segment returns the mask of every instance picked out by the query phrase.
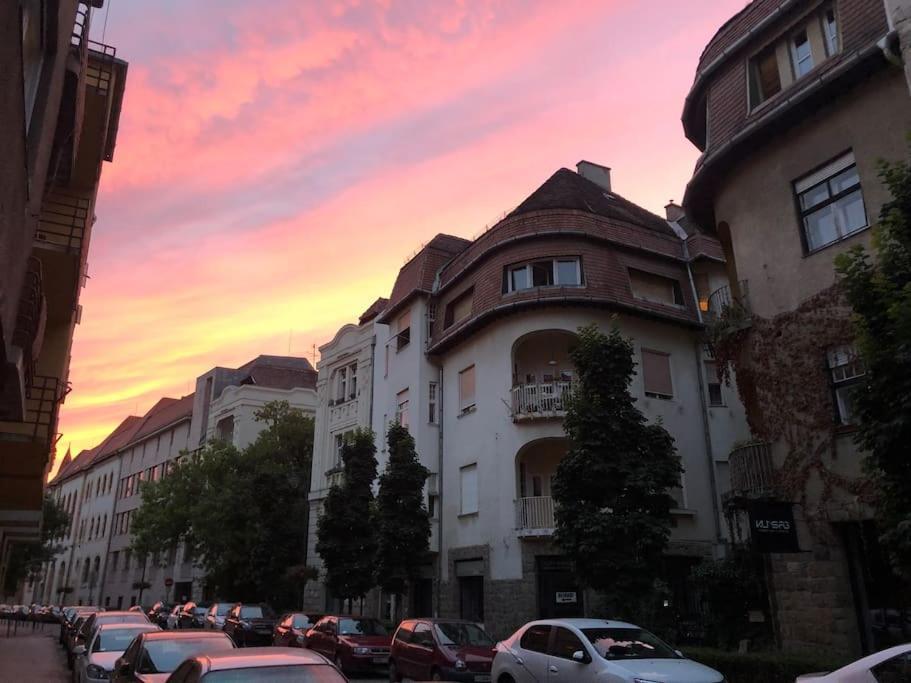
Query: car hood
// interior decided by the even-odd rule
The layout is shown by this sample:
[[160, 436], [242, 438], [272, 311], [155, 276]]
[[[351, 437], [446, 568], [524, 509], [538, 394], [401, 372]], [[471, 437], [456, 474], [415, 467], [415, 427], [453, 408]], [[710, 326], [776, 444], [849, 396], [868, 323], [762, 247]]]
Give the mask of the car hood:
[[340, 640], [350, 642], [350, 643], [358, 646], [387, 647], [391, 646], [391, 636], [375, 636], [353, 634], [355, 635], [343, 635], [339, 637]]
[[662, 683], [719, 683], [723, 679], [722, 674], [708, 667], [688, 659], [635, 659], [631, 660], [608, 660], [613, 664], [636, 676]]
[[108, 671], [112, 670], [117, 660], [123, 655], [123, 651], [113, 651], [111, 652], [97, 652], [92, 654], [89, 660], [89, 663], [99, 666]]
[[453, 657], [461, 659], [467, 663], [476, 662], [492, 662], [496, 651], [492, 647], [472, 646], [449, 646], [445, 648]]

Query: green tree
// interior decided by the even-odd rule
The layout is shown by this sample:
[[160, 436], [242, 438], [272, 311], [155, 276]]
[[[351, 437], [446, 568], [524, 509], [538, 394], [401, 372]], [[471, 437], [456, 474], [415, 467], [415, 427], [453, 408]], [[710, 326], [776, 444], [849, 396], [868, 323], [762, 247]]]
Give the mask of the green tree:
[[42, 521], [39, 542], [19, 543], [12, 546], [5, 580], [4, 593], [13, 594], [20, 582], [26, 579], [37, 580], [40, 576], [43, 564], [52, 560], [61, 548], [61, 541], [70, 523], [70, 516], [62, 506], [50, 495], [45, 495], [42, 506]]
[[430, 526], [429, 515], [423, 501], [423, 488], [430, 471], [418, 461], [414, 440], [407, 428], [396, 423], [388, 428], [387, 437], [389, 459], [384, 472], [379, 479], [379, 490], [376, 502], [376, 524], [378, 535], [377, 555], [375, 573], [377, 582], [386, 592], [401, 596], [415, 578], [418, 567], [424, 561], [429, 548]]
[[183, 457], [167, 478], [145, 484], [142, 488], [142, 505], [134, 517], [132, 549], [139, 554], [163, 552], [183, 542], [205, 574], [207, 585], [222, 597], [250, 601], [266, 601], [279, 606], [299, 606], [304, 591], [300, 572], [289, 571], [306, 563], [308, 498], [313, 440], [313, 420], [284, 402], [274, 402], [256, 413], [256, 419], [267, 424], [254, 443], [241, 451], [228, 444], [213, 441], [200, 453]]
[[564, 428], [570, 440], [569, 452], [559, 464], [553, 485], [556, 523], [555, 540], [573, 561], [581, 582], [601, 592], [615, 610], [630, 610], [639, 606], [636, 596], [648, 596], [658, 574], [671, 526], [670, 508], [675, 504], [668, 491], [679, 483], [681, 469], [672, 438], [662, 426], [647, 424], [628, 390], [634, 372], [633, 345], [614, 329], [606, 336], [594, 324], [580, 329], [578, 342], [571, 354], [579, 382], [569, 402]]
[[327, 587], [334, 596], [349, 601], [362, 597], [375, 585], [373, 577], [377, 546], [375, 527], [373, 520], [373, 485], [377, 471], [376, 451], [372, 432], [358, 429], [342, 447], [343, 480], [341, 485], [334, 485], [327, 495], [318, 525], [316, 550], [325, 565]]
[[911, 461], [908, 457], [908, 445], [911, 441], [911, 168], [908, 163], [881, 163], [880, 176], [891, 192], [893, 198], [881, 208], [878, 225], [873, 234], [874, 259], [859, 245], [835, 259], [852, 308], [858, 348], [866, 370], [865, 380], [853, 395], [856, 414], [860, 416], [856, 441], [867, 453], [866, 466], [878, 488], [877, 509], [882, 541], [889, 551], [894, 569], [911, 579]]

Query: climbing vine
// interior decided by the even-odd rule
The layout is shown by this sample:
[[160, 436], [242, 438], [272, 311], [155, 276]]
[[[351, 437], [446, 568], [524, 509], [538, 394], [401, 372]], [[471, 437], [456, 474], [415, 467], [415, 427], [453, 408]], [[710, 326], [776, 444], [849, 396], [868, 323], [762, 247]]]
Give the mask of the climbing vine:
[[[733, 372], [740, 397], [746, 409], [750, 429], [756, 438], [774, 444], [784, 444], [784, 459], [777, 458], [776, 487], [785, 499], [802, 503], [809, 520], [823, 518], [825, 505], [838, 489], [868, 501], [871, 487], [865, 478], [844, 477], [831, 467], [836, 454], [836, 436], [840, 427], [837, 423], [825, 352], [830, 347], [851, 343], [854, 336], [851, 324], [850, 309], [840, 285], [836, 283], [807, 300], [795, 309], [770, 318], [753, 315], [748, 320], [736, 321], [724, 315], [709, 329], [710, 338], [722, 379], [729, 384]], [[821, 484], [821, 495], [813, 502], [808, 499], [808, 484], [815, 475]]]

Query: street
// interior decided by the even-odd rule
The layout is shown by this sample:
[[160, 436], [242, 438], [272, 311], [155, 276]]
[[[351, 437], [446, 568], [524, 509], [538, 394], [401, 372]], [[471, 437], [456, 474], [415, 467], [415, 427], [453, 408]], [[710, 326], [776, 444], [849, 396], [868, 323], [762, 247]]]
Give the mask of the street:
[[31, 628], [18, 631], [18, 635], [6, 637], [4, 628], [0, 633], [0, 679], [3, 683], [25, 681], [62, 683], [70, 680], [63, 653], [56, 640], [57, 630], [56, 625], [47, 625], [44, 631], [32, 632]]

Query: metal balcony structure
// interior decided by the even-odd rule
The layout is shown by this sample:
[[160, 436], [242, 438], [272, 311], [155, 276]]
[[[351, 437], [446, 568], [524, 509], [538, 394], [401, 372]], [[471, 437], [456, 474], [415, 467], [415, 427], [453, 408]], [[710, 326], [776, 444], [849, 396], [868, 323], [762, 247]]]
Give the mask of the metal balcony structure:
[[731, 487], [729, 498], [754, 498], [774, 496], [776, 491], [774, 467], [769, 443], [755, 442], [734, 448], [729, 455], [729, 464]]
[[719, 288], [710, 295], [708, 301], [708, 310], [705, 314], [706, 322], [712, 322], [723, 321], [730, 325], [748, 326], [751, 316], [751, 310], [749, 302], [748, 283], [745, 279], [738, 283], [737, 291], [733, 291], [729, 284]]
[[511, 414], [515, 422], [539, 419], [561, 418], [565, 416], [566, 406], [567, 401], [574, 387], [574, 382], [567, 380], [518, 384], [512, 387]]
[[555, 524], [554, 505], [552, 496], [520, 497], [516, 502], [516, 529], [519, 537], [541, 537], [553, 535]]

